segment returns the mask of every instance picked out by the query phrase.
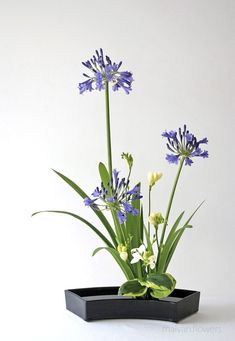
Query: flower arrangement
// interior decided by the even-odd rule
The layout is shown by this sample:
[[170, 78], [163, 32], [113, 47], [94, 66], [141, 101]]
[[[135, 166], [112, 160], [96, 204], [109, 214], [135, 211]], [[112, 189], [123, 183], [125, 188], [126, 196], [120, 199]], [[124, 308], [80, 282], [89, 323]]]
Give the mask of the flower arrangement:
[[[99, 171], [101, 182], [89, 197], [75, 182], [64, 175], [54, 170], [54, 172], [82, 197], [86, 206], [90, 207], [99, 219], [107, 233], [108, 237], [91, 223], [79, 215], [65, 211], [42, 211], [34, 213], [33, 215], [43, 212], [50, 212], [67, 214], [81, 221], [94, 231], [102, 240], [105, 245], [96, 249], [93, 255], [104, 249], [111, 254], [123, 272], [127, 280], [119, 289], [119, 295], [156, 299], [167, 297], [175, 288], [176, 280], [167, 270], [176, 248], [185, 230], [192, 227], [191, 220], [202, 204], [202, 202], [187, 220], [183, 222], [184, 211], [180, 214], [170, 227], [169, 219], [176, 189], [183, 166], [191, 166], [195, 157], [208, 158], [208, 152], [200, 147], [208, 142], [208, 138], [198, 139], [189, 131], [185, 125], [177, 130], [166, 131], [161, 134], [166, 140], [166, 147], [171, 152], [166, 155], [166, 161], [179, 166], [176, 174], [165, 215], [152, 209], [151, 202], [152, 191], [156, 184], [162, 178], [162, 172], [149, 172], [148, 177], [148, 208], [147, 223], [145, 225], [140, 182], [131, 186], [131, 174], [133, 166], [133, 156], [128, 153], [124, 153], [120, 156], [126, 161], [128, 168], [127, 178], [120, 176], [120, 172], [113, 168], [112, 163], [111, 133], [110, 122], [109, 91], [111, 86], [113, 91], [123, 90], [128, 95], [132, 90], [133, 77], [131, 72], [120, 70], [122, 62], [118, 63], [112, 62], [110, 58], [104, 55], [102, 48], [89, 60], [82, 63], [89, 71], [89, 75], [84, 73], [85, 81], [79, 84], [80, 94], [97, 90], [105, 92], [107, 144], [107, 166], [100, 162]], [[105, 214], [108, 210], [111, 214], [112, 222], [109, 221]]]

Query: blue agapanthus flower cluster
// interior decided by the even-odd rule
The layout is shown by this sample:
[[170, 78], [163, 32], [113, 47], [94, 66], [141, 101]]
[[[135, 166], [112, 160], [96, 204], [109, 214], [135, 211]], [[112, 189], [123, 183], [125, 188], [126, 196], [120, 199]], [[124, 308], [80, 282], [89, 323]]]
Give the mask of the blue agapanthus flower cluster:
[[191, 158], [196, 157], [208, 158], [208, 151], [202, 150], [200, 146], [208, 143], [208, 139], [206, 138], [199, 140], [187, 129], [186, 125], [184, 125], [183, 129], [179, 128], [178, 132], [174, 131], [166, 131], [161, 134], [168, 139], [167, 147], [173, 154], [167, 154], [166, 159], [169, 163], [177, 164], [181, 156], [185, 157], [185, 164], [190, 166], [193, 162]]
[[[139, 185], [134, 186], [130, 191], [129, 188], [129, 180], [124, 179], [126, 178], [119, 179], [119, 172], [114, 169], [113, 174], [110, 182], [106, 188], [102, 182], [101, 187], [97, 187], [92, 194], [93, 199], [89, 198], [85, 198], [84, 201], [85, 205], [91, 207], [95, 209], [112, 209], [116, 211], [119, 223], [121, 224], [125, 222], [127, 218], [127, 214], [136, 215], [140, 214], [138, 210], [132, 206], [132, 202], [142, 198]], [[97, 202], [99, 199], [101, 203]]]
[[83, 74], [87, 79], [87, 80], [79, 84], [79, 90], [81, 94], [87, 91], [99, 90], [100, 91], [105, 88], [105, 82], [111, 83], [113, 91], [117, 91], [121, 88], [128, 94], [132, 90], [131, 85], [133, 81], [132, 73], [127, 71], [119, 71], [119, 70], [123, 62], [116, 63], [111, 61], [111, 60], [108, 56], [104, 56], [102, 48], [100, 51], [96, 50], [96, 54], [91, 59], [81, 64], [88, 68], [92, 75]]

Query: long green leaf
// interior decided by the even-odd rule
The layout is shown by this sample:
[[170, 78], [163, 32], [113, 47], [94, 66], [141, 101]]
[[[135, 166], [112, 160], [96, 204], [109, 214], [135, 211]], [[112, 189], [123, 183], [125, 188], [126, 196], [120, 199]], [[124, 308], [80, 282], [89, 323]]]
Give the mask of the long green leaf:
[[166, 240], [165, 244], [162, 245], [161, 254], [159, 254], [158, 258], [157, 267], [157, 271], [160, 273], [162, 273], [165, 267], [166, 259], [167, 261], [168, 254], [175, 239], [178, 233], [176, 230], [184, 214], [184, 212], [182, 212], [178, 217], [172, 227], [170, 231]]
[[[174, 243], [181, 231], [181, 229], [178, 229], [180, 230], [175, 231], [173, 235], [172, 235], [170, 240], [168, 240], [168, 243], [164, 245], [161, 253], [159, 259], [157, 267], [157, 271], [160, 273], [165, 272], [165, 268], [168, 257]], [[183, 229], [185, 229], [184, 227]]]
[[184, 233], [185, 227], [184, 227], [180, 229], [179, 228], [178, 233], [174, 241], [168, 254], [168, 256], [164, 266], [164, 272], [166, 271], [168, 267], [173, 255], [178, 244], [180, 239], [181, 238], [183, 233]]
[[[141, 218], [142, 220], [140, 205], [140, 200], [135, 200], [133, 201], [132, 202], [132, 206], [139, 211], [139, 214], [135, 216], [131, 215], [132, 214], [127, 214], [127, 218], [125, 226], [126, 226], [126, 233], [129, 238], [130, 236], [130, 249], [137, 248], [142, 244], [141, 235], [141, 229], [142, 225]], [[142, 278], [142, 270], [141, 263], [139, 262], [130, 266], [132, 267], [132, 268], [137, 278]]]
[[[106, 229], [110, 236], [116, 248], [117, 245], [116, 236], [110, 224], [102, 212], [98, 209], [97, 209], [91, 208], [100, 220]], [[53, 169], [52, 170], [60, 177], [77, 192], [83, 199], [87, 197], [88, 198], [90, 197], [75, 183], [70, 179], [61, 173]]]
[[113, 247], [113, 245], [98, 229], [93, 225], [89, 222], [83, 218], [73, 213], [65, 211], [51, 210], [47, 210], [45, 211], [39, 211], [32, 214], [32, 216], [33, 216], [40, 213], [59, 213], [69, 215], [81, 221], [92, 229], [104, 242], [108, 247]]
[[139, 214], [135, 216], [131, 214], [127, 214], [127, 218], [126, 225], [127, 235], [132, 237], [131, 240], [131, 246], [132, 248], [136, 248], [140, 246], [141, 244], [141, 230], [140, 232], [141, 226], [141, 215], [140, 200], [133, 200], [132, 202], [132, 206], [136, 209], [138, 210]]
[[127, 279], [128, 280], [134, 279], [134, 276], [131, 269], [126, 262], [121, 259], [119, 253], [116, 249], [108, 247], [100, 247], [95, 249], [92, 255], [94, 256], [95, 254], [101, 250], [106, 250], [112, 255], [119, 266], [123, 272]]
[[201, 202], [192, 214], [189, 218], [184, 225], [184, 226], [188, 225], [191, 220], [195, 214], [203, 204], [205, 201], [205, 200]]
[[166, 240], [165, 245], [166, 245], [171, 242], [172, 237], [174, 234], [183, 216], [185, 211], [183, 211], [178, 217], [172, 227], [170, 231]]
[[183, 233], [186, 228], [192, 228], [192, 227], [189, 223], [195, 214], [197, 212], [204, 202], [205, 201], [201, 202], [189, 218], [186, 222], [182, 228], [175, 232], [178, 232], [176, 237], [172, 245], [168, 254], [167, 260], [166, 260], [165, 264], [164, 271], [166, 271], [169, 264], [171, 260], [176, 248]]

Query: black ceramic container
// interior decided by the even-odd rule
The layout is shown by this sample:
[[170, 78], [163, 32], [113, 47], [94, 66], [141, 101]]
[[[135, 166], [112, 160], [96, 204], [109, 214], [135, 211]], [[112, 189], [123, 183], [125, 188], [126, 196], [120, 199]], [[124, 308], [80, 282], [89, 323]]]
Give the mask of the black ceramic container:
[[86, 321], [89, 321], [105, 319], [124, 319], [128, 318], [133, 319], [146, 319], [163, 320], [177, 322], [186, 317], [198, 311], [199, 305], [200, 292], [196, 291], [180, 289], [175, 289], [171, 294], [171, 295], [163, 299], [153, 299], [147, 300], [139, 298], [137, 299], [129, 297], [118, 296], [118, 287], [99, 287], [95, 288], [89, 288], [65, 290], [66, 308]]

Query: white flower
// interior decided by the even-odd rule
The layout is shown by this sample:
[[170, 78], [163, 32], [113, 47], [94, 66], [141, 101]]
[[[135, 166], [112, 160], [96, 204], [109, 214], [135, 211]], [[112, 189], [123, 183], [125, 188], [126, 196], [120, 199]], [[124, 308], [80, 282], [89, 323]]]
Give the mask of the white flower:
[[148, 264], [152, 270], [155, 268], [156, 263], [156, 259], [155, 255], [150, 255], [152, 256], [148, 257]]
[[129, 254], [125, 251], [123, 251], [119, 253], [120, 257], [123, 261], [127, 261], [128, 255]]
[[131, 250], [131, 255], [132, 253], [133, 258], [130, 263], [132, 264], [136, 263], [140, 260], [143, 260], [143, 254], [145, 253], [146, 249], [143, 243], [139, 248], [135, 248]]

